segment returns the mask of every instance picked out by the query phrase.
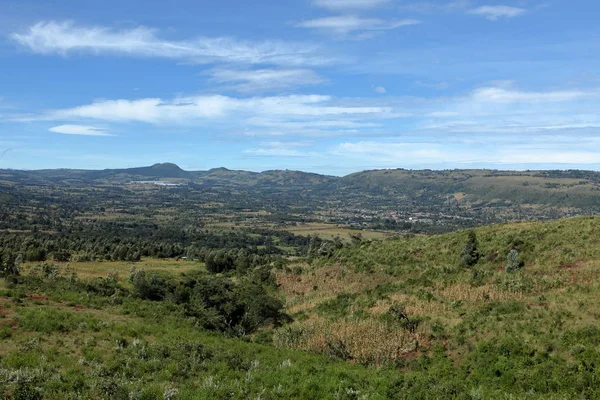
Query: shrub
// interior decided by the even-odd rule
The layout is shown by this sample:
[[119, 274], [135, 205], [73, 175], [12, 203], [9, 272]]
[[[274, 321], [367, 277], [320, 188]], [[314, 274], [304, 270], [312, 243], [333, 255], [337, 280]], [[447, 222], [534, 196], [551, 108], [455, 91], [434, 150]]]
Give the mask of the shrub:
[[186, 312], [188, 316], [196, 317], [205, 328], [226, 331], [238, 335], [242, 335], [254, 332], [258, 327], [269, 324], [277, 325], [290, 318], [282, 313], [283, 305], [279, 300], [268, 295], [261, 285], [251, 282], [235, 282], [226, 277], [213, 277], [187, 281], [184, 285], [191, 288], [190, 300], [186, 305]]
[[515, 271], [521, 269], [524, 265], [524, 263], [520, 258], [518, 250], [514, 249], [512, 249], [508, 254], [507, 259], [507, 263], [505, 267], [506, 272], [510, 272]]
[[345, 343], [341, 340], [336, 338], [328, 341], [326, 345], [330, 358], [335, 359], [348, 360], [352, 360], [353, 358]]
[[132, 282], [135, 293], [138, 297], [145, 300], [160, 301], [164, 299], [167, 292], [170, 292], [172, 288], [170, 284], [165, 280], [161, 278], [154, 272], [150, 278], [148, 278], [144, 270], [141, 270], [132, 272], [131, 277]]

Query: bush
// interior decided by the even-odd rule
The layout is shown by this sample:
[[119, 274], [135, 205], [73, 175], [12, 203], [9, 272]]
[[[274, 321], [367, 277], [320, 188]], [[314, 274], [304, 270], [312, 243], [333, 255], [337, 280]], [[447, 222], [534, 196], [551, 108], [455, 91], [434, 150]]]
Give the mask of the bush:
[[149, 279], [146, 275], [145, 271], [141, 270], [137, 271], [133, 270], [130, 276], [133, 286], [135, 294], [140, 298], [144, 300], [161, 301], [165, 298], [167, 292], [172, 292], [173, 290], [172, 286], [165, 280], [161, 278], [154, 272]]
[[512, 249], [509, 253], [507, 257], [507, 263], [505, 267], [506, 272], [510, 272], [515, 271], [521, 269], [524, 265], [524, 263], [520, 258], [518, 250], [514, 249]]
[[277, 325], [290, 318], [282, 313], [283, 305], [279, 300], [268, 295], [263, 287], [256, 283], [244, 281], [240, 282], [235, 282], [228, 278], [211, 276], [184, 282], [184, 286], [190, 288], [190, 299], [185, 305], [187, 315], [196, 318], [205, 328], [229, 332], [239, 336], [254, 332], [258, 327], [270, 324]]

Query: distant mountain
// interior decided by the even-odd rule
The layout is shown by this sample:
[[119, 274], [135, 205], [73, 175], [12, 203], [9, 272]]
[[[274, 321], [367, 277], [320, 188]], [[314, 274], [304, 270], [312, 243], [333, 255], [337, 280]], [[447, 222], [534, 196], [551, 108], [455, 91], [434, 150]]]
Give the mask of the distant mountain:
[[183, 179], [189, 179], [192, 173], [185, 171], [175, 164], [171, 163], [158, 163], [151, 166], [125, 169], [108, 169], [100, 171], [86, 171], [84, 176], [89, 179], [101, 179], [120, 178], [141, 177], [149, 179], [178, 178]]
[[340, 201], [346, 204], [350, 202], [358, 207], [371, 207], [375, 204], [390, 207], [395, 204], [444, 205], [451, 203], [471, 208], [482, 207], [524, 206], [531, 208], [547, 207], [562, 208], [561, 215], [568, 208], [574, 208], [584, 212], [600, 211], [600, 172], [572, 170], [564, 171], [509, 171], [487, 170], [417, 170], [395, 169], [363, 171], [341, 177], [287, 170], [271, 170], [260, 173], [222, 168], [217, 168], [206, 171], [186, 171], [172, 163], [159, 163], [152, 166], [126, 169], [82, 170], [59, 169], [30, 171], [0, 170], [0, 181], [36, 185], [113, 183], [118, 184], [139, 180], [175, 180], [214, 189], [258, 190], [267, 193], [297, 192], [301, 196], [309, 195], [324, 201]]

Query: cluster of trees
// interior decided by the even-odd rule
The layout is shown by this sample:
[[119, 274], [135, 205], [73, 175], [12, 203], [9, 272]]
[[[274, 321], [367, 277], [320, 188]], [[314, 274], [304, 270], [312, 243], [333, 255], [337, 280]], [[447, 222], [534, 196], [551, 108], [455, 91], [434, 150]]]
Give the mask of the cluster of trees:
[[291, 319], [283, 311], [283, 303], [271, 294], [274, 290], [275, 280], [268, 267], [256, 268], [243, 273], [235, 272], [217, 275], [200, 272], [190, 273], [179, 278], [163, 274], [151, 273], [133, 268], [129, 277], [130, 289], [120, 284], [118, 274], [110, 274], [105, 278], [98, 278], [90, 280], [78, 280], [71, 270], [48, 263], [44, 263], [35, 267], [30, 274], [11, 281], [13, 285], [21, 285], [36, 289], [53, 290], [62, 288], [109, 298], [120, 303], [126, 298], [134, 298], [151, 302], [160, 302], [189, 319], [197, 326], [210, 330], [214, 330], [237, 336], [249, 334], [266, 325], [278, 326]]
[[207, 329], [225, 332], [236, 335], [245, 335], [256, 331], [259, 327], [269, 324], [276, 326], [290, 319], [283, 311], [283, 303], [269, 294], [267, 289], [273, 285], [274, 279], [268, 269], [258, 268], [244, 275], [238, 274], [235, 280], [229, 275], [219, 275], [191, 274], [176, 283], [156, 274], [147, 274], [144, 270], [132, 271], [130, 278], [133, 286], [133, 294], [141, 299], [153, 301], [167, 301], [183, 307], [185, 316], [192, 318], [200, 325]]
[[294, 247], [299, 254], [305, 253], [311, 239], [300, 236], [296, 236], [288, 232], [273, 230], [239, 230], [211, 232], [202, 230], [190, 232], [179, 229], [172, 229], [153, 226], [143, 226], [133, 227], [124, 224], [104, 223], [54, 234], [38, 232], [24, 233], [0, 233], [0, 251], [15, 257], [21, 254], [24, 261], [39, 262], [50, 260], [61, 262], [68, 261], [116, 260], [136, 262], [142, 257], [169, 258], [185, 257], [227, 265], [232, 260], [238, 266], [252, 266], [269, 261], [276, 255], [284, 254], [279, 246]]

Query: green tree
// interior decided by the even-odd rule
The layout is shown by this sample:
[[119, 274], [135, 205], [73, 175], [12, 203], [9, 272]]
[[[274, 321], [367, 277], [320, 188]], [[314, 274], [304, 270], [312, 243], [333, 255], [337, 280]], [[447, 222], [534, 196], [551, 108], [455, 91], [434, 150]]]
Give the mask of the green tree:
[[479, 261], [480, 255], [478, 248], [478, 243], [476, 235], [474, 231], [470, 231], [468, 235], [467, 243], [466, 243], [464, 248], [461, 254], [461, 260], [460, 258], [461, 264], [465, 267], [470, 267], [474, 265]]

